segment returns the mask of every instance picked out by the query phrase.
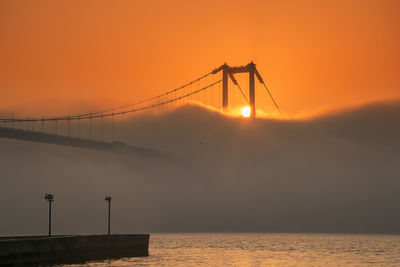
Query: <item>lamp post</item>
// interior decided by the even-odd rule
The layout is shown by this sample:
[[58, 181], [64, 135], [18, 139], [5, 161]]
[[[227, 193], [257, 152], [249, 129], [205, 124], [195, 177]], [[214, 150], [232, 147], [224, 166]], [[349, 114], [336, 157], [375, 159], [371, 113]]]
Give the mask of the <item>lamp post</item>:
[[110, 222], [111, 206], [111, 200], [112, 200], [111, 196], [106, 196], [105, 199], [108, 203], [108, 235], [110, 235]]
[[51, 236], [51, 205], [54, 200], [54, 195], [52, 194], [46, 193], [44, 197], [45, 200], [48, 201], [49, 205], [49, 215], [48, 232], [48, 236]]

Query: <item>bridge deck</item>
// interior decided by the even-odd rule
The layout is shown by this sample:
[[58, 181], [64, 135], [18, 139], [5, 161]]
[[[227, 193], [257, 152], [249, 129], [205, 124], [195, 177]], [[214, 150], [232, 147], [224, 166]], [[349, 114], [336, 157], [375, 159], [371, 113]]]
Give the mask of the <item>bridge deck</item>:
[[140, 156], [157, 157], [168, 157], [167, 153], [141, 147], [132, 146], [126, 145], [120, 142], [105, 142], [79, 138], [45, 133], [29, 131], [19, 129], [11, 128], [0, 127], [0, 138], [4, 138], [22, 140], [43, 143], [59, 145], [73, 147], [89, 149], [103, 151], [122, 153], [130, 153], [135, 154]]

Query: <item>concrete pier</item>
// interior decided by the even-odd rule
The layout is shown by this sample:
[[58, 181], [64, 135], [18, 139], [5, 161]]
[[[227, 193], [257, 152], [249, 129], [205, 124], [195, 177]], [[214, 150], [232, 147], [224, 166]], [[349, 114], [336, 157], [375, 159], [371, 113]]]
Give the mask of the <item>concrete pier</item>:
[[148, 256], [149, 234], [131, 234], [127, 235], [92, 235], [82, 236], [54, 236], [50, 237], [44, 236], [18, 237], [0, 237], [0, 265], [43, 263], [81, 263], [93, 260], [98, 260], [125, 257]]

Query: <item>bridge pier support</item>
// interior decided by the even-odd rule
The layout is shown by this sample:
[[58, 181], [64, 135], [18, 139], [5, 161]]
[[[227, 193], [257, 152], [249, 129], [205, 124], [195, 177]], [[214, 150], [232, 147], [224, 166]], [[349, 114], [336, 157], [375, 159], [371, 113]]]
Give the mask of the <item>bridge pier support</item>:
[[226, 63], [222, 66], [223, 75], [222, 84], [223, 82], [222, 89], [222, 103], [223, 111], [226, 112], [228, 111], [228, 68], [229, 68]]
[[251, 118], [255, 118], [256, 116], [255, 97], [255, 83], [254, 79], [255, 69], [255, 65], [252, 61], [248, 66], [249, 66], [249, 103], [251, 111], [250, 116]]

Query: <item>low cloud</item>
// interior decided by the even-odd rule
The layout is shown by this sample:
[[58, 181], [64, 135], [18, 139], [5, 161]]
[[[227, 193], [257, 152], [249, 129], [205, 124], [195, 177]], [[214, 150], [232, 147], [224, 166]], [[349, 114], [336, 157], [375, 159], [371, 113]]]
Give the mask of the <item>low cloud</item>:
[[304, 120], [247, 119], [227, 117], [215, 112], [194, 106], [186, 106], [162, 115], [154, 116], [136, 116], [124, 122], [124, 139], [127, 143], [169, 152], [179, 157], [172, 160], [162, 160], [6, 139], [0, 139], [0, 208], [2, 215], [0, 222], [0, 235], [33, 234], [45, 234], [47, 225], [47, 204], [43, 198], [45, 192], [55, 193], [54, 214], [54, 233], [100, 233], [106, 231], [106, 208], [105, 195], [112, 195], [112, 227], [114, 232], [195, 232], [199, 231], [246, 232], [309, 232], [400, 233], [400, 215], [397, 208], [400, 198], [400, 102], [382, 102]]

